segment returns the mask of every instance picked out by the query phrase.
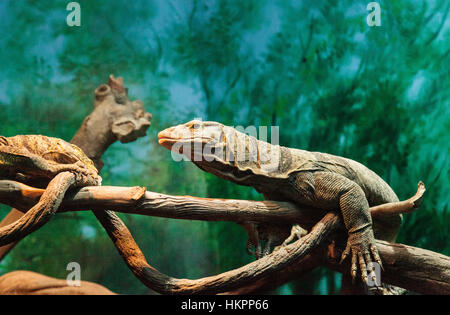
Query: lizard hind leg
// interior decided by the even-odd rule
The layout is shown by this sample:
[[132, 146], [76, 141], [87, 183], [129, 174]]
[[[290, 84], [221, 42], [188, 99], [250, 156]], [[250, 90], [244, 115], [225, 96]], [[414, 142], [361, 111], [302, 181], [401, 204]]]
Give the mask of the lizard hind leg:
[[288, 244], [296, 238], [300, 238], [307, 233], [299, 225], [292, 226], [288, 224], [271, 224], [250, 222], [239, 223], [247, 232], [249, 237], [247, 242], [246, 249], [248, 254], [254, 256], [259, 259], [269, 254], [274, 250], [280, 247], [280, 244]]
[[298, 224], [294, 224], [291, 229], [291, 232], [289, 236], [285, 239], [281, 245], [275, 247], [274, 250], [274, 251], [278, 250], [283, 247], [288, 245], [293, 242], [300, 239], [304, 236], [307, 235], [308, 231], [304, 229], [300, 226]]
[[299, 225], [294, 227], [290, 224], [281, 224], [259, 224], [258, 229], [260, 242], [263, 246], [262, 256], [265, 256], [269, 254], [273, 251], [279, 248], [284, 244], [288, 244], [297, 237], [301, 237], [303, 232]]
[[2, 246], [19, 240], [38, 229], [48, 222], [54, 214], [55, 214], [61, 203], [67, 190], [75, 184], [76, 180], [75, 174], [68, 172], [64, 172], [57, 175], [50, 182], [47, 188], [41, 197], [38, 203], [28, 211], [18, 220], [4, 227], [0, 228], [0, 246]]
[[244, 228], [248, 235], [248, 239], [246, 245], [246, 251], [250, 256], [254, 256], [259, 257], [261, 252], [261, 245], [259, 241], [259, 236], [258, 232], [257, 223], [251, 222], [242, 222], [238, 224], [240, 225]]

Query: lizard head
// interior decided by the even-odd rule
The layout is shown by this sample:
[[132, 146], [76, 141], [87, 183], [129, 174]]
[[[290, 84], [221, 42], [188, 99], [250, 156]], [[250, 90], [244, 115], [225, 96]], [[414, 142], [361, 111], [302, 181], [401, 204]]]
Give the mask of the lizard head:
[[225, 126], [216, 122], [205, 122], [197, 120], [194, 120], [187, 123], [168, 128], [158, 133], [158, 139], [160, 145], [174, 152], [183, 154], [194, 162], [201, 162], [201, 164], [210, 161], [217, 160], [223, 163], [227, 162], [219, 151], [225, 148], [225, 143], [224, 138], [226, 139], [224, 131]]
[[259, 175], [272, 178], [273, 171], [278, 172], [277, 164], [273, 169], [273, 162], [278, 161], [279, 153], [275, 148], [266, 142], [260, 141], [255, 138], [235, 129], [216, 122], [194, 120], [184, 124], [168, 128], [162, 131], [158, 134], [159, 144], [174, 152], [183, 154], [196, 165], [201, 169], [217, 176], [239, 184], [254, 186], [259, 176], [254, 175]]

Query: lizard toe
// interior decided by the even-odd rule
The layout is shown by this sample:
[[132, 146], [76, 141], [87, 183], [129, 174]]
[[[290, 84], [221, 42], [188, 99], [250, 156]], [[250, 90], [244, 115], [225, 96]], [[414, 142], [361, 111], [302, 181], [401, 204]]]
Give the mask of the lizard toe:
[[379, 255], [378, 251], [375, 245], [371, 244], [370, 247], [370, 251], [372, 254], [373, 258], [374, 258], [376, 263], [378, 263], [381, 269], [384, 270], [381, 259]]
[[340, 264], [342, 264], [345, 259], [347, 258], [351, 251], [351, 247], [349, 243], [347, 243], [346, 247], [341, 256]]
[[350, 273], [351, 273], [352, 282], [354, 283], [356, 279], [357, 275], [357, 257], [356, 253], [352, 252], [352, 256], [351, 269]]
[[368, 278], [367, 271], [367, 267], [365, 259], [363, 254], [364, 253], [358, 252], [357, 256], [358, 254], [359, 265], [361, 273], [361, 277], [364, 283], [367, 283]]
[[377, 279], [374, 267], [373, 268], [373, 263], [369, 252], [366, 252], [364, 255], [365, 257], [367, 269], [370, 269], [369, 277], [370, 277], [372, 283], [376, 284], [377, 283]]

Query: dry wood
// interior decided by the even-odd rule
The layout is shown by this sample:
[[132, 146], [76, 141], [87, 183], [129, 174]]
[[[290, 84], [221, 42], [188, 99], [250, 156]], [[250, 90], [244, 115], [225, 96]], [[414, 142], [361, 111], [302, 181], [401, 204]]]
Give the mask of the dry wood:
[[[116, 141], [127, 142], [133, 141], [139, 137], [144, 136], [149, 126], [152, 118], [151, 114], [146, 112], [142, 102], [140, 101], [129, 101], [127, 94], [127, 90], [124, 86], [122, 77], [116, 78], [112, 75], [110, 75], [108, 84], [101, 84], [95, 91], [94, 110], [83, 122], [80, 128], [71, 141], [74, 144], [81, 148], [88, 157], [94, 161], [99, 172], [103, 166], [101, 157], [108, 147]], [[23, 213], [13, 208], [4, 219], [0, 223], [0, 228], [4, 227], [18, 220], [22, 217]], [[13, 242], [0, 247], [0, 260], [4, 258], [7, 254], [18, 242]]]
[[0, 228], [0, 245], [4, 245], [21, 240], [25, 236], [37, 230], [50, 220], [53, 215], [57, 212], [58, 208], [62, 201], [66, 192], [75, 182], [75, 175], [70, 172], [61, 172], [53, 178], [37, 203], [24, 215], [17, 220], [7, 225]]
[[[350, 266], [346, 264], [339, 265], [340, 251], [333, 249], [327, 256], [326, 251], [309, 251], [324, 245], [330, 234], [338, 230], [342, 225], [341, 218], [333, 213], [329, 213], [315, 225], [310, 233], [294, 243], [282, 248], [263, 258], [239, 268], [218, 275], [195, 280], [177, 279], [168, 276], [160, 272], [149, 264], [133, 239], [128, 238], [129, 233], [124, 225], [117, 222], [108, 228], [109, 234], [119, 252], [133, 273], [148, 287], [165, 294], [212, 294], [234, 290], [230, 293], [250, 293], [262, 288], [268, 288], [272, 280], [276, 279], [276, 286], [291, 280], [296, 276], [312, 269], [314, 263], [320, 261], [329, 268], [345, 273], [349, 272]], [[450, 294], [450, 258], [444, 255], [402, 244], [392, 244], [377, 240], [377, 244], [384, 266], [385, 270], [381, 275], [383, 282], [399, 286], [412, 291], [425, 294]], [[97, 212], [101, 216], [107, 216], [107, 213]], [[104, 220], [98, 216], [99, 220]]]
[[70, 142], [80, 147], [87, 156], [93, 160], [99, 172], [103, 166], [101, 157], [108, 147], [116, 141], [127, 143], [145, 135], [152, 119], [152, 115], [146, 112], [143, 104], [140, 100], [132, 101], [128, 100], [128, 89], [124, 87], [123, 78], [116, 78], [112, 75], [110, 75], [108, 84], [101, 84], [95, 91], [94, 111], [83, 121], [82, 125]]
[[0, 278], [0, 294], [3, 295], [114, 295], [115, 293], [100, 285], [86, 281], [80, 281], [80, 286], [69, 286], [66, 280], [53, 278], [29, 271], [15, 271], [2, 275]]
[[130, 235], [128, 230], [123, 223], [106, 218], [110, 213], [97, 211], [96, 213], [98, 220], [107, 227], [108, 234], [125, 262], [133, 273], [148, 287], [162, 294], [215, 294], [239, 288], [246, 285], [275, 273], [286, 268], [294, 262], [301, 259], [307, 255], [310, 250], [321, 244], [329, 234], [339, 227], [339, 217], [333, 213], [327, 214], [322, 220], [317, 223], [309, 234], [297, 241], [276, 251], [269, 255], [239, 268], [213, 276], [203, 278], [195, 280], [185, 279], [178, 279], [165, 275], [150, 265], [134, 240], [128, 237]]
[[[93, 210], [131, 271], [148, 287], [165, 294], [207, 294], [224, 292], [233, 293], [249, 293], [283, 283], [321, 264], [338, 271], [348, 273], [348, 264], [341, 265], [336, 262], [341, 250], [333, 245], [328, 246], [331, 235], [340, 234], [343, 227], [340, 216], [332, 212], [327, 214], [319, 209], [302, 208], [287, 202], [232, 200], [199, 198], [186, 196], [173, 196], [149, 192], [140, 187], [87, 187], [69, 192], [58, 211]], [[217, 275], [195, 280], [173, 278], [160, 272], [149, 264], [124, 223], [111, 211], [105, 210], [112, 208], [121, 212], [181, 219], [240, 222], [249, 220], [257, 222], [282, 222], [297, 223], [310, 230], [309, 234], [297, 241], [276, 251], [265, 257], [242, 267]], [[129, 102], [122, 78], [115, 79], [112, 75], [108, 84], [102, 85], [96, 89], [95, 110], [84, 122], [72, 142], [82, 148], [95, 163], [98, 168], [102, 167], [101, 156], [108, 146], [117, 140], [124, 142], [131, 141], [144, 134], [150, 123], [151, 114], [145, 113], [141, 101]], [[450, 257], [413, 247], [376, 241], [386, 270], [382, 275], [382, 281], [421, 293], [438, 294], [450, 294]], [[44, 191], [11, 181], [0, 181], [0, 201], [20, 209], [25, 212], [36, 204]], [[373, 217], [394, 213], [403, 213], [412, 211], [420, 204], [424, 190], [423, 184], [419, 183], [418, 192], [414, 197], [402, 202], [382, 205], [370, 209]], [[13, 221], [22, 213], [14, 210], [0, 223], [0, 227]]]
[[[130, 101], [128, 98], [128, 90], [124, 86], [122, 77], [116, 78], [112, 75], [110, 75], [108, 84], [101, 84], [95, 91], [94, 111], [84, 120], [82, 125], [71, 141], [83, 150], [87, 156], [93, 160], [99, 172], [103, 166], [101, 158], [103, 154], [111, 144], [118, 140], [124, 143], [133, 141], [139, 137], [144, 136], [150, 124], [152, 118], [151, 114], [146, 112], [142, 101]], [[21, 220], [23, 213], [13, 208], [8, 214], [0, 223], [0, 228], [10, 225]], [[16, 241], [0, 247], [0, 260], [4, 258], [11, 249], [17, 244], [18, 237]], [[29, 209], [32, 205], [26, 208], [21, 209]]]
[[[175, 196], [147, 191], [142, 187], [93, 186], [76, 189], [68, 192], [58, 211], [104, 210], [113, 207], [117, 212], [179, 219], [213, 221], [227, 221], [240, 222], [244, 221], [297, 223], [306, 228], [310, 228], [327, 213], [311, 207], [300, 206], [290, 202], [268, 201], [256, 201], [232, 199], [202, 198], [187, 196]], [[31, 187], [15, 181], [0, 180], [0, 202], [10, 205], [25, 211], [37, 202], [44, 190]], [[369, 208], [373, 217], [385, 215], [392, 213], [405, 213], [410, 212], [417, 208], [425, 190], [424, 184], [420, 182], [416, 194], [408, 200], [395, 203], [390, 203]]]
[[[217, 293], [229, 291], [233, 293], [246, 293], [284, 283], [305, 272], [321, 264], [342, 272], [348, 272], [349, 266], [345, 264], [339, 266], [332, 254], [327, 256], [322, 243], [333, 232], [342, 228], [339, 216], [329, 213], [315, 227], [308, 236], [257, 261], [237, 269], [218, 275], [197, 280], [175, 279], [161, 273], [149, 264], [124, 224], [109, 212], [104, 212], [100, 210], [112, 208], [122, 212], [181, 219], [217, 221], [221, 220], [238, 222], [250, 218], [254, 221], [266, 222], [287, 221], [300, 223], [307, 226], [311, 224], [311, 215], [324, 215], [316, 209], [301, 208], [294, 204], [286, 202], [210, 199], [185, 196], [173, 196], [149, 192], [140, 187], [85, 187], [71, 192], [63, 202], [60, 211], [70, 211], [96, 209], [96, 215], [109, 234], [119, 252], [133, 273], [147, 286], [161, 293], [171, 294], [182, 293]], [[382, 273], [383, 281], [422, 293], [450, 293], [450, 260], [446, 256], [405, 245], [377, 241], [386, 272]], [[16, 205], [23, 203], [26, 208], [37, 200], [42, 191], [16, 182], [0, 181], [0, 201]], [[419, 183], [417, 194], [406, 201], [370, 208], [377, 213], [409, 212], [416, 207], [424, 192], [423, 184]], [[422, 256], [427, 258], [427, 268], [423, 269], [424, 264], [420, 262]], [[322, 245], [322, 250], [305, 251]], [[425, 281], [423, 276], [429, 274]]]

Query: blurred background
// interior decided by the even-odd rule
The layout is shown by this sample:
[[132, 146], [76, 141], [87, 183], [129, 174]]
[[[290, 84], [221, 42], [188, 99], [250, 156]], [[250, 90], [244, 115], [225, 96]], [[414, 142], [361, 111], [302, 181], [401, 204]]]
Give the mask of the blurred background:
[[[2, 0], [0, 4], [0, 135], [7, 136], [22, 134], [41, 134], [70, 140], [93, 107], [94, 89], [107, 80], [109, 74], [123, 76], [131, 99], [141, 99], [154, 117], [147, 136], [129, 144], [115, 143], [103, 157], [105, 164], [102, 174], [104, 185], [145, 186], [148, 190], [169, 194], [227, 198], [263, 199], [253, 188], [237, 186], [203, 172], [188, 162], [173, 162], [169, 151], [158, 145], [156, 133], [164, 128], [196, 118], [218, 121], [231, 126], [279, 126], [281, 145], [341, 155], [363, 163], [383, 177], [403, 200], [415, 193], [418, 181], [422, 180], [428, 189], [421, 209], [406, 216], [397, 241], [450, 255], [449, 171], [450, 89], [450, 31], [449, 2], [445, 0], [378, 1], [381, 8], [381, 27], [369, 27], [366, 22], [368, 1], [200, 0], [107, 1], [81, 0], [81, 27], [67, 27], [67, 1]], [[0, 265], [0, 274], [21, 268], [65, 279], [68, 262], [80, 262], [82, 279], [99, 283], [118, 293], [135, 294], [152, 294], [125, 266], [108, 237], [91, 213], [59, 213], [51, 222], [19, 243]], [[121, 214], [151, 264], [173, 277], [195, 278], [219, 273], [252, 261], [245, 251], [246, 232], [236, 224], [173, 220]], [[334, 294], [339, 292], [340, 274], [320, 268], [269, 293], [278, 294]], [[10, 209], [1, 205], [1, 216]]]

